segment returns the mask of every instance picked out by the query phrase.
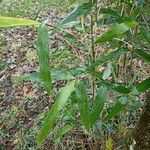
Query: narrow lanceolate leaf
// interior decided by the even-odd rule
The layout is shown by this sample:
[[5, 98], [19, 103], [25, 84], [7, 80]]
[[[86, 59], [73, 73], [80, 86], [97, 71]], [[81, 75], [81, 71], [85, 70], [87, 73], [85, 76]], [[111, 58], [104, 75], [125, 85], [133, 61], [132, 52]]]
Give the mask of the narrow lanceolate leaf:
[[117, 13], [117, 11], [115, 11], [110, 8], [102, 8], [102, 10], [101, 8], [99, 12], [101, 13], [110, 15], [115, 17], [117, 21], [122, 21], [124, 18]]
[[67, 102], [69, 97], [70, 97], [71, 93], [75, 90], [75, 81], [71, 81], [73, 82], [68, 83], [62, 90], [58, 96], [57, 95], [56, 101], [49, 112], [45, 119], [41, 129], [37, 138], [37, 145], [40, 146], [44, 141], [49, 133], [52, 131], [54, 123], [59, 112], [60, 111], [61, 111]]
[[111, 75], [112, 71], [111, 70], [112, 68], [111, 63], [108, 63], [105, 69], [103, 74], [102, 79], [105, 80]]
[[143, 92], [150, 88], [150, 77], [148, 78], [137, 85], [136, 88], [139, 92]]
[[112, 40], [112, 39], [117, 37], [121, 35], [130, 29], [135, 27], [139, 24], [135, 21], [127, 21], [129, 22], [125, 22], [112, 27], [107, 31], [100, 37], [95, 41], [95, 44], [106, 42]]
[[22, 78], [24, 81], [34, 81], [32, 82], [36, 81], [40, 81], [39, 74], [38, 72], [34, 72], [32, 73], [23, 75]]
[[141, 28], [140, 30], [143, 37], [149, 44], [150, 46], [150, 31], [144, 30], [146, 29]]
[[105, 86], [101, 86], [98, 91], [98, 93], [94, 102], [94, 103], [91, 114], [90, 117], [91, 115], [91, 125], [92, 125], [96, 122], [99, 117], [99, 116], [103, 109], [104, 105], [107, 95], [107, 87]]
[[115, 84], [114, 86], [113, 84], [111, 88], [115, 91], [123, 94], [127, 94], [131, 93], [131, 90], [128, 88], [124, 86]]
[[87, 66], [87, 70], [90, 70], [95, 67], [102, 64], [107, 62], [108, 61], [113, 60], [111, 59], [117, 58], [127, 51], [127, 49], [126, 48], [123, 48], [119, 49], [115, 51], [111, 52], [107, 55], [102, 55], [99, 57], [97, 59], [94, 64], [93, 64], [88, 67]]
[[61, 128], [60, 128], [54, 136], [54, 140], [56, 141], [60, 139], [60, 138], [71, 130], [76, 126], [74, 125], [69, 124], [65, 126]]
[[89, 73], [94, 77], [98, 79], [101, 79], [103, 74], [102, 73], [102, 72], [95, 71], [95, 70], [90, 69], [86, 71], [88, 71], [88, 73]]
[[39, 58], [40, 72], [40, 78], [42, 81], [46, 90], [48, 93], [49, 95], [51, 91], [51, 78], [50, 63], [50, 58], [49, 54], [50, 56], [49, 49], [49, 39], [47, 27], [45, 25], [41, 25], [38, 31], [38, 54]]
[[120, 113], [126, 105], [127, 103], [127, 98], [126, 97], [122, 97], [116, 102], [115, 106], [114, 106], [106, 117], [105, 120], [109, 120], [112, 119], [112, 118]]
[[88, 100], [86, 93], [86, 91], [83, 83], [81, 82], [80, 81], [77, 85], [76, 89], [77, 101], [79, 108], [80, 113], [80, 117], [86, 130], [89, 131], [90, 127], [91, 127], [91, 123], [90, 114]]
[[148, 63], [150, 63], [150, 53], [144, 51], [140, 49], [136, 49], [132, 52], [134, 52], [145, 61]]
[[86, 15], [91, 9], [93, 4], [90, 2], [88, 3], [82, 3], [82, 4], [77, 6], [69, 15], [60, 22], [60, 26], [66, 24], [68, 24], [69, 23], [77, 20], [79, 16], [84, 15]]
[[40, 23], [36, 21], [24, 19], [15, 18], [9, 17], [0, 16], [0, 27], [4, 28], [18, 26], [34, 25], [39, 25]]

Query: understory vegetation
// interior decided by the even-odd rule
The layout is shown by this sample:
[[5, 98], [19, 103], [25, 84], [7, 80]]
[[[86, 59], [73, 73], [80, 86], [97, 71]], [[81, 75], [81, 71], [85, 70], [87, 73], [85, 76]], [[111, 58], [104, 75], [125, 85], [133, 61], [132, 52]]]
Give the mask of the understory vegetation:
[[0, 149], [4, 150], [8, 150], [12, 149], [17, 150], [69, 150], [76, 149], [99, 150], [150, 150], [150, 144], [150, 59], [150, 0], [67, 0], [63, 1], [59, 0], [0, 0], [0, 58], [0, 109], [1, 113], [0, 120]]

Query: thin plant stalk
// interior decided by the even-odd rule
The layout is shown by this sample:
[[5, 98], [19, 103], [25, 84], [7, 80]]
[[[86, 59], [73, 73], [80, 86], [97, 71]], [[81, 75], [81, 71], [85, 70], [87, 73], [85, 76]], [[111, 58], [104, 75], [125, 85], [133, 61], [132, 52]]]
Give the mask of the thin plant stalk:
[[[94, 41], [94, 13], [92, 13], [91, 16], [91, 47], [92, 59], [92, 63], [95, 63], [96, 57], [95, 59], [96, 55]], [[93, 77], [92, 86], [92, 99], [94, 100], [95, 99], [96, 87], [95, 79]], [[95, 70], [95, 68], [92, 69]]]

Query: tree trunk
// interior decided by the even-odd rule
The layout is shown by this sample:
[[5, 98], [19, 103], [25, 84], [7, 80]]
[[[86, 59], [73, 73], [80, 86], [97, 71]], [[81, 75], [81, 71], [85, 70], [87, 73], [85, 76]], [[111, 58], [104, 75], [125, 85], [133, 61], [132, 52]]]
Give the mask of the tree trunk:
[[150, 150], [150, 90], [146, 92], [146, 98], [144, 107], [141, 115], [138, 121], [134, 131], [134, 139], [136, 143], [135, 148], [135, 150]]

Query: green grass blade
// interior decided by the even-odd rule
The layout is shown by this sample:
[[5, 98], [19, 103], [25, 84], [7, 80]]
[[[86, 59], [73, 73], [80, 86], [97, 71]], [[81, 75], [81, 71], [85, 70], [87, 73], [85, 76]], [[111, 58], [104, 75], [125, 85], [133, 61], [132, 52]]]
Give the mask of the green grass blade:
[[90, 117], [91, 115], [91, 125], [92, 125], [96, 122], [99, 117], [100, 113], [102, 112], [104, 105], [107, 95], [107, 87], [105, 86], [101, 86], [98, 91], [98, 93], [94, 102], [94, 107], [93, 105], [92, 111]]
[[49, 45], [49, 37], [47, 27], [45, 25], [41, 25], [38, 31], [38, 54], [39, 58], [40, 72], [40, 79], [41, 79], [48, 94], [50, 94], [51, 90], [51, 78], [50, 63]]
[[117, 37], [121, 35], [130, 29], [135, 27], [139, 24], [135, 21], [127, 21], [129, 22], [124, 22], [115, 26], [112, 27], [107, 31], [100, 37], [95, 41], [95, 44], [106, 42], [112, 40], [112, 39]]
[[90, 114], [89, 107], [88, 99], [87, 97], [85, 88], [83, 83], [81, 82], [80, 81], [77, 85], [76, 89], [77, 101], [79, 107], [80, 115], [81, 120], [86, 130], [89, 131], [89, 130], [91, 126]]
[[0, 16], [0, 28], [5, 28], [19, 26], [34, 25], [40, 25], [40, 23], [36, 21], [24, 19], [15, 18], [9, 17]]
[[38, 147], [41, 146], [41, 145], [44, 141], [49, 133], [50, 132], [52, 131], [54, 123], [58, 114], [60, 110], [62, 110], [66, 103], [67, 103], [68, 99], [73, 91], [75, 90], [75, 81], [71, 81], [73, 82], [68, 83], [62, 90], [56, 99], [56, 101], [50, 110], [44, 121], [44, 122], [40, 131], [37, 138], [37, 143]]

